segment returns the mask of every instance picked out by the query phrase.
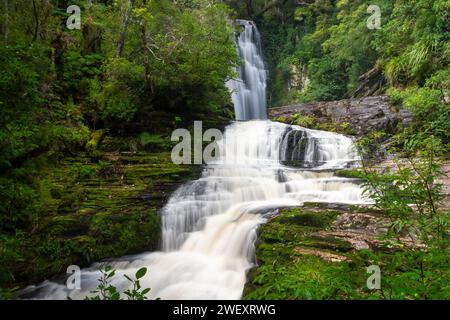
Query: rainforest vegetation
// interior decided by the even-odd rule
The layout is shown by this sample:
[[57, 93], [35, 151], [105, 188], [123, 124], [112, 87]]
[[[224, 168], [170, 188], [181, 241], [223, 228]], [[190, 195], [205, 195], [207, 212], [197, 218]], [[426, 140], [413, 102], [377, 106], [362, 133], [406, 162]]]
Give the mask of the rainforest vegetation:
[[[261, 247], [264, 265], [255, 270], [246, 298], [305, 299], [363, 298], [384, 299], [450, 299], [448, 209], [441, 207], [443, 166], [449, 159], [450, 137], [449, 1], [439, 0], [151, 0], [3, 0], [0, 7], [0, 289], [2, 298], [12, 297], [16, 288], [64, 273], [69, 264], [84, 266], [98, 260], [157, 248], [160, 228], [157, 211], [165, 199], [158, 197], [162, 190], [196, 175], [195, 169], [173, 165], [170, 160], [170, 134], [174, 128], [191, 126], [194, 120], [203, 120], [211, 127], [221, 127], [233, 119], [232, 102], [225, 82], [236, 75], [235, 69], [240, 62], [232, 35], [240, 29], [233, 22], [237, 18], [255, 21], [260, 31], [268, 76], [268, 102], [270, 107], [387, 94], [395, 106], [402, 106], [413, 112], [414, 120], [410, 127], [398, 129], [395, 133], [375, 132], [359, 140], [360, 151], [365, 152], [365, 169], [349, 173], [365, 181], [368, 189], [375, 190], [374, 202], [392, 223], [388, 236], [393, 239], [406, 230], [414, 230], [413, 240], [426, 245], [427, 251], [409, 247], [391, 254], [384, 252], [364, 252], [352, 257], [353, 265], [375, 263], [387, 266], [388, 291], [373, 293], [357, 291], [351, 264], [318, 267], [321, 259], [305, 258], [302, 265], [290, 265], [290, 247], [296, 240], [292, 227], [281, 224], [264, 226], [271, 238], [274, 226], [286, 232], [282, 237], [267, 242], [281, 253], [273, 256], [272, 247]], [[399, 165], [398, 169], [381, 173], [373, 168], [378, 161], [369, 147], [386, 142], [388, 152]], [[371, 4], [380, 7], [380, 27], [369, 29], [366, 23], [374, 12], [366, 10]], [[73, 16], [67, 9], [71, 5], [79, 6], [81, 13], [80, 29], [67, 27]], [[299, 117], [296, 124], [313, 127], [310, 119]], [[135, 199], [147, 194], [153, 202], [143, 205]], [[142, 298], [141, 292], [129, 292], [134, 298]], [[325, 219], [319, 226], [324, 227], [330, 222]]]
[[[170, 160], [170, 132], [193, 119], [212, 119], [215, 124], [230, 117], [230, 97], [223, 80], [234, 76], [233, 68], [238, 62], [232, 35], [231, 10], [222, 4], [211, 4], [207, 1], [49, 1], [45, 0], [25, 1], [8, 0], [1, 4], [2, 32], [0, 90], [1, 117], [0, 134], [0, 238], [0, 282], [2, 286], [28, 281], [42, 280], [43, 276], [61, 273], [72, 263], [85, 265], [99, 259], [157, 247], [159, 232], [159, 221], [152, 208], [140, 206], [135, 199], [147, 186], [156, 181], [162, 185], [190, 176], [191, 170], [172, 164]], [[71, 14], [66, 12], [70, 4], [81, 7], [81, 29], [67, 29]], [[133, 152], [119, 158], [110, 154], [117, 151]], [[150, 197], [154, 200], [160, 191], [152, 189]]]

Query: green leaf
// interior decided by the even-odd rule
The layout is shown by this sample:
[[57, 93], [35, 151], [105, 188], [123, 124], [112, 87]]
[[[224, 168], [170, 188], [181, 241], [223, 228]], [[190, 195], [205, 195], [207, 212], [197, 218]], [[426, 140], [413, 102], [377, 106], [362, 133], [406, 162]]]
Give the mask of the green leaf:
[[145, 275], [147, 271], [147, 269], [148, 268], [144, 267], [142, 268], [137, 271], [135, 277], [136, 275], [136, 279], [140, 279], [145, 276]]
[[150, 288], [147, 288], [142, 291], [142, 295], [145, 295], [150, 292]]
[[115, 272], [117, 271], [114, 270], [112, 271], [111, 272], [107, 274], [106, 278], [109, 279], [115, 276]]

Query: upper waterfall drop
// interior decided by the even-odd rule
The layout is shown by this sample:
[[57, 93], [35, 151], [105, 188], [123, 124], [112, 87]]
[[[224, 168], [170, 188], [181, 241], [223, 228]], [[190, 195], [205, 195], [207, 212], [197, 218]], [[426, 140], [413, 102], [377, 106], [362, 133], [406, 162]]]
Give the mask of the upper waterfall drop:
[[227, 87], [232, 91], [232, 100], [235, 108], [236, 120], [263, 120], [267, 119], [266, 87], [267, 79], [267, 74], [262, 56], [261, 39], [257, 28], [254, 22], [245, 20], [236, 20], [244, 29], [238, 36], [237, 41], [238, 52], [244, 63], [237, 68], [238, 78], [227, 81]]

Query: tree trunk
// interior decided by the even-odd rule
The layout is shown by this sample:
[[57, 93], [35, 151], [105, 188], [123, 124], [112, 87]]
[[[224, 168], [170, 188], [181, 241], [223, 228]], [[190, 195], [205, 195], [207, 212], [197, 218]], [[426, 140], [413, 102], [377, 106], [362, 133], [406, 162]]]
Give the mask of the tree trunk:
[[52, 42], [53, 52], [53, 61], [57, 79], [58, 81], [62, 81], [63, 80], [64, 68], [64, 62], [63, 57], [65, 49], [65, 42], [61, 33], [60, 32]]
[[149, 53], [147, 37], [147, 31], [145, 26], [144, 23], [141, 27], [141, 33], [143, 50], [143, 54], [144, 72], [145, 79], [147, 86], [149, 83], [150, 77], [149, 58]]
[[38, 33], [39, 29], [39, 19], [36, 4], [35, 0], [32, 1], [33, 5], [33, 12], [35, 20], [35, 28], [33, 36], [33, 42], [37, 40]]
[[82, 30], [83, 38], [83, 53], [86, 54], [97, 53], [101, 51], [101, 47], [102, 35], [103, 30], [99, 27], [92, 23], [93, 20], [87, 19], [83, 26]]
[[8, 42], [8, 27], [9, 13], [9, 9], [8, 0], [4, 0], [4, 23], [3, 27], [4, 45], [6, 46]]
[[116, 52], [116, 58], [120, 58], [122, 55], [124, 47], [125, 41], [126, 31], [131, 13], [135, 0], [128, 0], [128, 5], [122, 20], [121, 29]]
[[252, 0], [246, 0], [246, 4], [247, 14], [249, 18], [252, 18], [253, 16], [253, 9]]
[[[144, 75], [145, 82], [147, 89], [152, 89], [150, 81], [150, 70], [149, 61], [150, 63], [149, 56], [150, 52], [149, 51], [147, 34], [147, 30], [145, 20], [141, 21], [141, 38], [143, 50]], [[148, 0], [144, 0], [143, 2], [144, 8], [146, 5]]]

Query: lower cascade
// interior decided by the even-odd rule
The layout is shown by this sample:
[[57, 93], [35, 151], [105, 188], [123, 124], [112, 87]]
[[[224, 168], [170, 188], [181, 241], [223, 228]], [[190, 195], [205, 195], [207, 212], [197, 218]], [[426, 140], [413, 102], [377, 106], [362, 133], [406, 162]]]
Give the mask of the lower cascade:
[[[172, 196], [161, 211], [162, 221], [162, 252], [144, 253], [106, 262], [117, 271], [111, 283], [121, 292], [129, 289], [130, 283], [122, 275], [132, 275], [140, 268], [147, 267], [149, 272], [141, 281], [142, 288], [151, 288], [148, 299], [241, 299], [247, 273], [255, 264], [255, 243], [258, 226], [264, 223], [282, 207], [300, 206], [305, 202], [317, 202], [359, 204], [366, 203], [357, 180], [337, 177], [332, 170], [355, 165], [359, 159], [351, 138], [333, 133], [307, 129], [266, 120], [265, 101], [265, 79], [257, 31], [253, 23], [240, 21], [244, 26], [244, 33], [239, 40], [239, 49], [246, 61], [245, 68], [241, 72], [246, 90], [234, 95], [237, 119], [252, 121], [234, 122], [226, 128], [223, 139], [219, 143], [219, 160], [204, 167], [201, 178], [181, 186]], [[82, 299], [92, 295], [98, 284], [102, 264], [98, 263], [81, 271], [81, 290], [68, 290], [64, 282], [47, 281], [35, 286], [30, 286], [23, 290], [23, 297], [37, 299]]]
[[[257, 237], [257, 228], [280, 207], [299, 206], [304, 202], [325, 202], [358, 204], [366, 202], [357, 181], [335, 176], [332, 170], [351, 165], [359, 160], [350, 138], [337, 134], [305, 129], [275, 122], [257, 121], [235, 122], [226, 129], [222, 145], [219, 141], [221, 161], [206, 166], [200, 179], [181, 186], [172, 196], [162, 211], [162, 252], [147, 253], [108, 262], [117, 272], [111, 284], [122, 290], [128, 289], [129, 282], [122, 276], [132, 274], [143, 266], [148, 267], [149, 273], [141, 282], [142, 286], [151, 288], [149, 299], [240, 299], [242, 294], [247, 271], [255, 265], [255, 251], [254, 244]], [[98, 284], [100, 264], [95, 264], [90, 268], [82, 270], [81, 289], [69, 291], [64, 284], [47, 281], [37, 286], [25, 289], [33, 293], [32, 297], [39, 299], [82, 299], [91, 294]], [[293, 159], [299, 161], [300, 167], [289, 167], [282, 163]], [[290, 139], [295, 135], [303, 137], [300, 139]]]

